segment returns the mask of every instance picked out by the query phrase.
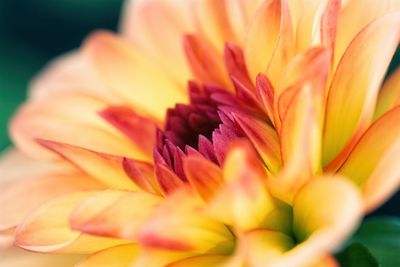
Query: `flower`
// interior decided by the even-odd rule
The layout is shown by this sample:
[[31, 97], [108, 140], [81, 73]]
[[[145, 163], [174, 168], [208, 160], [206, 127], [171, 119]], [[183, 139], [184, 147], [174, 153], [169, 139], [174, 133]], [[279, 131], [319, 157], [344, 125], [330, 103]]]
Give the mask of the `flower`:
[[275, 0], [256, 1], [232, 0], [219, 1], [137, 0], [127, 3], [121, 36], [102, 31], [89, 36], [82, 49], [58, 59], [33, 83], [30, 99], [19, 111], [11, 124], [11, 133], [16, 146], [33, 161], [15, 150], [4, 156], [1, 168], [7, 175], [3, 187], [0, 228], [5, 247], [14, 237], [16, 246], [35, 252], [64, 254], [36, 257], [7, 247], [6, 255], [23, 255], [6, 258], [7, 266], [17, 266], [14, 260], [33, 256], [43, 266], [79, 261], [77, 254], [88, 255], [77, 266], [256, 266], [337, 266], [330, 253], [338, 249], [355, 228], [363, 214], [376, 208], [398, 189], [400, 174], [396, 162], [400, 152], [399, 99], [399, 70], [381, 87], [387, 68], [399, 42], [400, 18], [398, 1], [356, 0], [297, 1]]

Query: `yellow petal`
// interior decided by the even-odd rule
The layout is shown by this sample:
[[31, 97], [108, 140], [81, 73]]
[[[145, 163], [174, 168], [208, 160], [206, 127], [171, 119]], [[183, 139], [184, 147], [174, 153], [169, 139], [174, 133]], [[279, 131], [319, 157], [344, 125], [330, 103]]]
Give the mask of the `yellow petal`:
[[[282, 121], [281, 134], [281, 148], [284, 167], [283, 171], [278, 177], [273, 177], [269, 180], [269, 184], [272, 194], [277, 197], [286, 202], [291, 203], [295, 193], [310, 177], [318, 171], [320, 161], [321, 135], [320, 126], [315, 108], [312, 102], [312, 88], [307, 84], [295, 92]], [[291, 91], [287, 90], [281, 97], [282, 98]], [[295, 90], [295, 88], [289, 90]]]
[[250, 74], [250, 78], [254, 80], [258, 74], [266, 71], [272, 58], [280, 38], [281, 32], [281, 26], [284, 15], [283, 4], [281, 0], [267, 0], [259, 7], [252, 19], [247, 30], [247, 34], [244, 49], [245, 60]]
[[140, 159], [144, 159], [143, 154], [131, 141], [99, 116], [98, 112], [105, 109], [108, 104], [102, 100], [86, 94], [73, 92], [64, 92], [60, 93], [55, 93], [37, 100], [32, 100], [26, 104], [21, 108], [13, 119], [10, 126], [10, 132], [16, 146], [33, 158], [46, 159], [55, 159], [54, 155], [36, 143], [35, 139], [39, 138], [74, 144], [80, 146], [99, 151], [114, 154], [120, 154], [133, 157]]
[[356, 227], [362, 213], [362, 205], [359, 191], [355, 185], [344, 178], [337, 176], [333, 177], [322, 177], [313, 179], [300, 190], [294, 199], [293, 208], [293, 214], [294, 218], [293, 225], [293, 229], [297, 242], [303, 242], [300, 246], [304, 245], [304, 249], [308, 246], [319, 244], [318, 248], [318, 252], [329, 251], [338, 247]]
[[[371, 121], [373, 114], [379, 88], [391, 59], [398, 45], [400, 34], [400, 13], [393, 13], [373, 22], [355, 37], [348, 47], [339, 64], [333, 78], [329, 92], [327, 103], [326, 116], [323, 144], [324, 149], [323, 160], [324, 165], [326, 165], [337, 156], [341, 159], [345, 158], [355, 143]], [[339, 158], [336, 162], [332, 163], [333, 166], [328, 168], [334, 170], [336, 165], [340, 164]]]
[[400, 107], [397, 107], [386, 113], [372, 124], [359, 141], [343, 165], [338, 172], [344, 175], [353, 181], [364, 190], [363, 194], [366, 201], [367, 209], [371, 209], [389, 197], [396, 189], [399, 182], [399, 171], [398, 163], [400, 139], [400, 127], [399, 123], [400, 117]]
[[206, 267], [204, 266], [211, 267], [220, 267], [223, 262], [226, 261], [227, 257], [226, 256], [216, 255], [206, 255], [202, 256], [197, 256], [184, 259], [167, 265], [166, 267]]
[[131, 44], [124, 41], [111, 33], [102, 32], [98, 32], [89, 37], [84, 46], [83, 51], [88, 58], [97, 74], [108, 87], [123, 97], [130, 103], [147, 114], [151, 115], [160, 120], [164, 118], [166, 109], [173, 106], [177, 103], [183, 103], [187, 102], [187, 97], [183, 91], [163, 72], [159, 65], [155, 64], [148, 58], [147, 58]]
[[296, 242], [282, 233], [266, 230], [257, 230], [249, 233], [251, 235], [243, 240], [241, 250], [249, 253], [249, 260], [253, 260], [255, 267], [269, 266], [278, 267], [323, 266], [336, 266], [332, 259], [328, 259], [326, 253], [337, 249], [356, 227], [362, 214], [361, 198], [357, 189], [353, 184], [342, 178], [338, 177], [324, 177], [316, 178], [300, 189], [294, 200], [293, 207], [293, 213], [294, 217], [293, 226], [293, 232]]
[[53, 266], [62, 267], [70, 267], [77, 263], [83, 257], [80, 255], [58, 255], [35, 253], [26, 251], [21, 249], [16, 248], [12, 248], [0, 252], [0, 265], [7, 267], [55, 267]]
[[138, 230], [162, 200], [162, 198], [154, 195], [142, 192], [131, 192], [112, 190], [107, 190], [92, 195], [80, 202], [72, 212], [70, 218], [71, 228], [77, 231], [83, 232], [94, 235], [118, 238], [126, 237], [129, 231], [129, 238], [135, 239]]
[[374, 118], [375, 120], [391, 109], [400, 104], [400, 68], [398, 68], [388, 79], [384, 84], [378, 95], [378, 100], [375, 111]]
[[79, 267], [111, 267], [109, 266], [116, 267], [130, 267], [136, 256], [138, 252], [138, 248], [137, 245], [133, 245], [127, 244], [129, 245], [121, 245], [105, 249], [95, 253], [91, 255], [74, 266]]
[[227, 253], [233, 244], [232, 235], [225, 225], [214, 220], [208, 216], [202, 211], [203, 205], [201, 201], [191, 189], [183, 188], [169, 196], [150, 219], [146, 222], [140, 233], [140, 242], [145, 246], [164, 249], [174, 251], [193, 252], [202, 253], [211, 249], [215, 249], [217, 253]]
[[187, 81], [192, 76], [186, 62], [186, 58], [182, 46], [182, 38], [183, 34], [194, 32], [195, 22], [194, 9], [192, 9], [193, 1], [189, 0], [129, 0], [124, 9], [125, 14], [122, 23], [122, 34], [135, 42], [157, 62], [160, 64], [164, 71], [170, 74], [175, 79], [183, 90], [186, 86]]
[[216, 194], [209, 204], [208, 211], [215, 218], [226, 224], [235, 226], [242, 230], [246, 230], [259, 227], [265, 218], [274, 208], [274, 204], [267, 191], [265, 181], [267, 177], [262, 163], [251, 146], [246, 142], [242, 141], [234, 144], [228, 152], [223, 169], [225, 184]]
[[277, 266], [273, 265], [282, 258], [284, 253], [288, 251], [295, 246], [295, 241], [289, 236], [280, 232], [268, 230], [257, 230], [251, 231], [245, 235], [245, 237], [240, 241], [242, 246], [246, 249], [246, 262], [251, 266], [259, 267], [264, 266]]
[[[400, 2], [396, 0], [382, 0], [378, 1], [374, 0], [349, 0], [347, 4], [343, 4], [344, 7], [341, 13], [338, 27], [335, 56], [335, 66], [339, 61], [343, 54], [355, 36], [366, 26], [370, 23], [379, 18], [394, 11], [400, 11]], [[393, 29], [390, 31], [394, 34]]]
[[98, 180], [114, 189], [138, 190], [138, 186], [134, 184], [132, 180], [128, 177], [123, 168], [123, 158], [89, 150], [84, 148], [57, 142], [45, 140], [38, 140], [39, 143], [50, 150], [53, 151], [82, 170]]
[[0, 230], [15, 227], [32, 211], [47, 201], [66, 193], [70, 193], [85, 190], [103, 189], [105, 186], [93, 179], [81, 173], [74, 171], [69, 172], [53, 172], [39, 175], [35, 175], [27, 173], [26, 179], [13, 184], [1, 191], [0, 198], [0, 203], [3, 203], [0, 207], [0, 212], [2, 215], [0, 218]]
[[75, 231], [71, 230], [69, 223], [69, 216], [77, 204], [95, 192], [91, 191], [81, 192], [66, 194], [49, 201], [34, 211], [27, 217], [23, 221], [17, 228], [16, 233], [16, 245], [30, 251], [43, 252], [74, 253], [84, 254], [89, 253], [109, 247], [122, 244], [127, 241], [96, 237], [85, 235]]

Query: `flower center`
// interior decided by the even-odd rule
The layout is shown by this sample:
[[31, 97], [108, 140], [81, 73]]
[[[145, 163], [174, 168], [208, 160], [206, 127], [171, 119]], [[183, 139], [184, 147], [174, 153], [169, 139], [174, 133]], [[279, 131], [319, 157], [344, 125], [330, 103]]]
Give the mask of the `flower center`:
[[237, 129], [234, 124], [225, 113], [224, 109], [237, 106], [235, 97], [225, 90], [214, 86], [205, 86], [201, 87], [190, 81], [189, 88], [190, 104], [178, 104], [173, 108], [168, 110], [163, 131], [158, 130], [157, 142], [154, 155], [156, 162], [161, 162], [167, 165], [182, 179], [186, 181], [182, 166], [182, 157], [192, 153], [198, 153], [217, 164], [222, 163], [224, 154], [223, 147], [226, 147], [228, 141], [241, 136], [241, 132]]

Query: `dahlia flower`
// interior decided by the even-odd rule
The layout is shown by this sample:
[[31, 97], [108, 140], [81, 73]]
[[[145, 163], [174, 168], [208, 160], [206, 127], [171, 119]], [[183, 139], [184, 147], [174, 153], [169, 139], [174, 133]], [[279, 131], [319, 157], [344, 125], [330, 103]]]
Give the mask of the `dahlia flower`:
[[380, 206], [399, 187], [400, 169], [396, 161], [400, 154], [400, 70], [383, 83], [387, 68], [398, 45], [400, 33], [400, 1], [380, 0], [180, 0], [134, 0], [126, 3], [120, 34], [100, 31], [89, 36], [80, 49], [56, 60], [33, 82], [29, 99], [16, 114], [10, 125], [11, 135], [17, 148], [6, 153], [1, 161], [0, 230], [3, 250], [1, 264], [5, 266], [98, 266], [171, 267], [220, 266], [224, 267], [249, 266], [297, 267], [338, 266], [331, 254], [341, 247], [357, 226], [364, 214]]

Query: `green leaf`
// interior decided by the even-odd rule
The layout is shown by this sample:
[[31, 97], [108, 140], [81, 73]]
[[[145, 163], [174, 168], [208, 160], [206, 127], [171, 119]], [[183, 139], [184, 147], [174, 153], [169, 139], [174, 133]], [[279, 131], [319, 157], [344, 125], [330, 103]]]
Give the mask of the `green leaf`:
[[363, 244], [359, 243], [353, 243], [347, 247], [341, 252], [336, 255], [336, 258], [342, 267], [379, 267], [380, 265], [371, 253]]
[[361, 226], [352, 239], [351, 242], [357, 242], [361, 243], [368, 248], [378, 261], [382, 267], [400, 267], [400, 217], [382, 217], [380, 218], [375, 218], [367, 219]]

